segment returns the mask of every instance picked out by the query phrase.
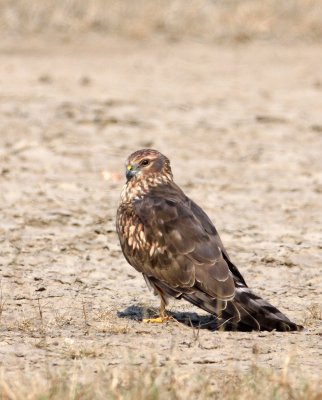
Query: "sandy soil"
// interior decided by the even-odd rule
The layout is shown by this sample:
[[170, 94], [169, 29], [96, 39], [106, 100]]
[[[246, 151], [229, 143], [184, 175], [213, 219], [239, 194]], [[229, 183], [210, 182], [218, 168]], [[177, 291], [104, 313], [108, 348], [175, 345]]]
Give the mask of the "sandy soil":
[[[1, 240], [0, 365], [6, 373], [41, 373], [52, 368], [64, 370], [80, 364], [88, 378], [99, 368], [123, 368], [124, 364], [171, 366], [174, 374], [189, 376], [192, 371], [213, 375], [215, 381], [226, 374], [249, 370], [253, 364], [278, 370], [288, 366], [296, 374], [317, 380], [322, 358], [321, 333], [321, 273], [322, 117], [322, 53], [320, 45], [282, 46], [266, 44], [221, 47], [196, 43], [131, 42], [92, 38], [82, 42], [48, 43], [44, 41], [2, 42], [0, 46], [0, 124]], [[142, 316], [157, 312], [158, 300], [147, 289], [142, 278], [123, 258], [114, 228], [117, 203], [123, 183], [123, 163], [129, 153], [141, 147], [155, 147], [169, 156], [177, 183], [204, 208], [215, 222], [228, 251], [251, 287], [286, 313], [292, 320], [307, 325], [306, 333], [251, 333], [200, 331], [178, 322], [160, 326], [143, 324]], [[170, 311], [197, 320], [203, 314], [186, 302], [171, 302]]]

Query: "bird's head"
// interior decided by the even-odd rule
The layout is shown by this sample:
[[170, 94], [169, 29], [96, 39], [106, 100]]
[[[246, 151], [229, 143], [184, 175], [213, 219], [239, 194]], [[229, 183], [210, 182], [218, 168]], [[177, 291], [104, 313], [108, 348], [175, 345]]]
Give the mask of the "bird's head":
[[126, 162], [126, 176], [127, 182], [134, 180], [145, 180], [148, 182], [153, 183], [153, 180], [159, 180], [161, 181], [172, 180], [172, 174], [169, 159], [165, 156], [156, 150], [150, 149], [143, 149], [135, 152], [131, 154], [128, 158]]

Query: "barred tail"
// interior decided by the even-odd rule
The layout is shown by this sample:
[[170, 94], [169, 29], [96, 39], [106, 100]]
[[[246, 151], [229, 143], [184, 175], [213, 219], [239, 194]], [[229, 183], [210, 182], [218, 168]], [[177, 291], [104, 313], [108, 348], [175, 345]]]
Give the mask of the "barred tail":
[[273, 331], [271, 330], [284, 331], [300, 331], [304, 329], [302, 326], [292, 322], [279, 310], [265, 300], [255, 294], [246, 286], [238, 282], [236, 284], [236, 292], [234, 300], [234, 304], [238, 309], [241, 315], [241, 319], [239, 323], [238, 322], [239, 328], [244, 325], [248, 326], [247, 321], [250, 316], [257, 321], [260, 330]]
[[182, 294], [182, 298], [203, 309], [208, 312], [221, 318], [223, 324], [235, 330], [247, 331], [256, 330], [261, 330], [270, 331], [274, 330], [281, 331], [302, 331], [303, 327], [292, 322], [281, 312], [275, 307], [260, 297], [256, 295], [240, 282], [236, 283], [236, 291], [234, 299], [230, 301], [220, 301], [212, 298], [203, 292], [198, 290], [191, 293]]

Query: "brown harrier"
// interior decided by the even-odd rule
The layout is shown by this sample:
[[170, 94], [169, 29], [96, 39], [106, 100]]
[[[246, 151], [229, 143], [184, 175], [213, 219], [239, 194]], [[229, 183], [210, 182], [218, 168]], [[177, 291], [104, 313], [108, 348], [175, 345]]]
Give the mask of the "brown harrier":
[[301, 330], [302, 327], [292, 322], [276, 308], [252, 292], [248, 287], [243, 277], [230, 259], [212, 222], [202, 209], [184, 194], [182, 190], [174, 183], [171, 170], [169, 159], [157, 151], [150, 149], [142, 149], [129, 156], [126, 166], [126, 175], [127, 181], [121, 195], [121, 202], [118, 209], [116, 224], [121, 245], [125, 258], [136, 270], [142, 273], [147, 283], [161, 297], [160, 318], [149, 321], [161, 322], [166, 319], [165, 308], [168, 297], [184, 299], [214, 315], [224, 323], [228, 323], [236, 329], [245, 330], [265, 330], [292, 331]]

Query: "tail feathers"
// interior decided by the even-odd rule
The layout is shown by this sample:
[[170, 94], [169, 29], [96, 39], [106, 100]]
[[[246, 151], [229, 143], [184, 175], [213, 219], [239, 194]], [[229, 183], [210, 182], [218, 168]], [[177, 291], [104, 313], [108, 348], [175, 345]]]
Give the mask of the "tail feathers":
[[[265, 330], [270, 331], [274, 330], [281, 331], [298, 331], [303, 330], [303, 327], [292, 322], [279, 310], [263, 299], [255, 294], [245, 286], [240, 284], [237, 284], [234, 302], [237, 306], [251, 315], [258, 323], [260, 327], [260, 330]], [[244, 323], [243, 319], [241, 319], [241, 323]]]
[[239, 305], [232, 301], [222, 301], [212, 298], [204, 293], [199, 291], [195, 291], [194, 293], [187, 294], [183, 294], [181, 297], [200, 308], [218, 317], [219, 322], [219, 326], [226, 327], [233, 327], [233, 329], [244, 330], [242, 331], [260, 330], [260, 326], [256, 319], [245, 310]]
[[242, 305], [235, 302], [231, 302], [231, 309], [235, 309], [235, 317], [233, 318], [230, 317], [231, 313], [228, 314], [225, 309], [222, 315], [222, 319], [231, 326], [233, 330], [249, 331], [254, 330], [258, 331], [261, 330], [261, 326], [255, 317], [245, 309]]
[[191, 293], [183, 293], [182, 298], [212, 314], [218, 316], [222, 321], [223, 325], [237, 330], [246, 331], [256, 330], [258, 331], [263, 330], [270, 331], [274, 330], [281, 331], [301, 331], [303, 327], [292, 322], [282, 313], [276, 308], [266, 301], [253, 293], [245, 286], [237, 286], [235, 298], [231, 301], [221, 301], [213, 298], [201, 291], [197, 290]]

